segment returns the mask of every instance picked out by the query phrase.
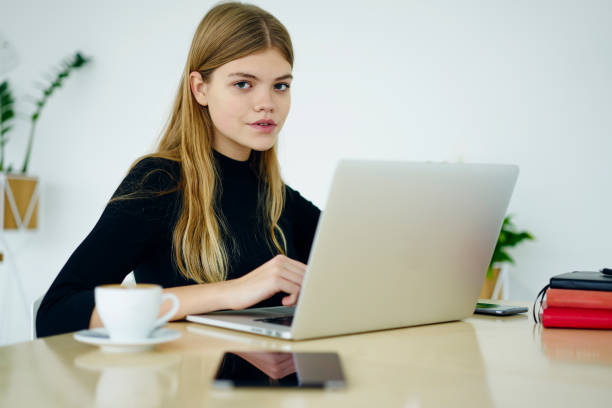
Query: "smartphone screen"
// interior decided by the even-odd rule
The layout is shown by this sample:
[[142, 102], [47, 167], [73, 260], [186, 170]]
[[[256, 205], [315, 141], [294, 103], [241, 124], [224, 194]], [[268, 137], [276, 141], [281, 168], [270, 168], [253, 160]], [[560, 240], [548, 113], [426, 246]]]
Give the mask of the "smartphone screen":
[[284, 387], [307, 388], [341, 388], [345, 386], [345, 381], [338, 354], [333, 352], [328, 353], [298, 352], [294, 353], [290, 352], [252, 351], [245, 352], [234, 351], [224, 353], [218, 369], [213, 381], [213, 386], [220, 388], [245, 387]]
[[500, 315], [504, 316], [527, 312], [529, 308], [525, 307], [521, 307], [501, 305], [497, 304], [481, 303], [477, 303], [475, 313], [483, 314], [496, 315]]

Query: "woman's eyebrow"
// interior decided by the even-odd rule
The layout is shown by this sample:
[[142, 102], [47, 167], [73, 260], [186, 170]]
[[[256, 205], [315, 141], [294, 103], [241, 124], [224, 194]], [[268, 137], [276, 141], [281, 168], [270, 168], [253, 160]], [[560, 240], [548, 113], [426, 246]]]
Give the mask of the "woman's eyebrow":
[[[248, 73], [239, 72], [235, 72], [228, 75], [228, 77], [232, 77], [236, 76], [250, 78], [250, 79], [259, 80], [256, 76]], [[293, 77], [291, 74], [287, 74], [282, 76], [275, 79], [275, 81], [286, 79], [293, 79]]]

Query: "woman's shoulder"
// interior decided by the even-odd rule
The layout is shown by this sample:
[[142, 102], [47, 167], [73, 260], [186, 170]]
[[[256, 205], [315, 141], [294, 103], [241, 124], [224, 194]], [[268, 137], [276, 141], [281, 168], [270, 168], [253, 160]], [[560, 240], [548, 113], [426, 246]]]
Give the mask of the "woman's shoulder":
[[127, 194], [135, 192], [140, 192], [144, 193], [153, 192], [160, 192], [177, 189], [180, 183], [181, 173], [180, 162], [160, 157], [150, 156], [146, 156], [139, 159], [134, 163], [122, 182], [117, 192], [119, 194]]
[[312, 212], [320, 212], [320, 210], [309, 200], [302, 196], [300, 192], [286, 184], [285, 185], [286, 206], [290, 207], [298, 211], [302, 211], [304, 210]]
[[152, 156], [143, 156], [135, 161], [131, 168], [130, 172], [135, 171], [143, 171], [164, 170], [173, 173], [180, 172], [180, 163], [177, 161], [162, 157]]

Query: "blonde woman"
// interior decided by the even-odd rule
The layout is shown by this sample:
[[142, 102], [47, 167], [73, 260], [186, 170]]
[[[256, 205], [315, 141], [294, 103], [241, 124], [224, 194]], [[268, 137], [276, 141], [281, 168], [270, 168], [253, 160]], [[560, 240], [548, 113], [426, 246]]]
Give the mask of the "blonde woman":
[[319, 209], [282, 182], [276, 151], [277, 137], [289, 113], [293, 58], [292, 44], [287, 30], [274, 16], [256, 6], [238, 3], [224, 3], [216, 6], [207, 13], [195, 32], [172, 112], [156, 152], [138, 159], [118, 188], [94, 228], [69, 259], [45, 295], [37, 316], [37, 333], [43, 336], [102, 326], [94, 305], [94, 289], [97, 285], [120, 282], [132, 270], [137, 282], [159, 284], [179, 298], [181, 307], [173, 319], [181, 319], [187, 315], [226, 309], [241, 309], [257, 305], [293, 305], [297, 302], [309, 252], [320, 213]]

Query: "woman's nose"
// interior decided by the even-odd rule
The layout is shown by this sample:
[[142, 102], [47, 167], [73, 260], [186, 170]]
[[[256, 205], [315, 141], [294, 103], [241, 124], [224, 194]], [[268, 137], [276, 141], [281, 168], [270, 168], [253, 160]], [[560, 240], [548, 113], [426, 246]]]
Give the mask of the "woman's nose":
[[267, 112], [272, 112], [274, 109], [274, 104], [273, 97], [271, 92], [262, 92], [258, 97], [254, 109], [258, 112], [262, 111]]

